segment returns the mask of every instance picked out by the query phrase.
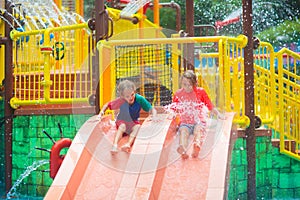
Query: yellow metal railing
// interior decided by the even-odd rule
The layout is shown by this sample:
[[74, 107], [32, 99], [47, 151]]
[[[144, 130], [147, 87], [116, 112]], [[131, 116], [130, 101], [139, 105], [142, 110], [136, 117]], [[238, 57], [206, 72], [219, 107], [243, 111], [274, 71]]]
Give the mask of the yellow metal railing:
[[270, 101], [270, 99], [275, 99], [275, 90], [274, 92], [275, 84], [275, 75], [274, 64], [275, 54], [273, 48], [269, 43], [261, 42], [259, 47], [254, 53], [254, 89], [255, 95], [254, 93], [255, 107], [255, 114], [261, 119], [263, 124], [270, 124], [274, 121], [275, 113], [275, 101]]
[[254, 57], [255, 61], [255, 113], [261, 117], [262, 116], [266, 119], [261, 122], [274, 131], [273, 138], [280, 139], [280, 152], [296, 159], [300, 160], [299, 150], [300, 146], [300, 128], [299, 124], [300, 104], [299, 96], [300, 86], [300, 72], [299, 68], [300, 62], [300, 55], [285, 48], [276, 53], [274, 53], [273, 47], [268, 43], [262, 42]]
[[[199, 54], [200, 66], [194, 66], [198, 75], [200, 85], [209, 91], [210, 96], [214, 104], [223, 110], [230, 111], [238, 111], [239, 115], [236, 115], [237, 122], [243, 124], [248, 124], [247, 119], [244, 115], [243, 105], [241, 103], [244, 94], [240, 92], [243, 87], [243, 79], [238, 76], [232, 76], [232, 72], [235, 74], [240, 74], [239, 67], [242, 69], [243, 64], [242, 51], [247, 42], [247, 37], [241, 36], [236, 38], [224, 37], [220, 36], [218, 37], [180, 38], [173, 39], [169, 38], [146, 39], [132, 40], [116, 40], [104, 41], [98, 44], [100, 55], [105, 55], [100, 58], [100, 89], [100, 104], [102, 106], [106, 102], [114, 98], [116, 94], [115, 89], [118, 78], [117, 74], [119, 65], [117, 63], [121, 60], [123, 64], [128, 66], [125, 77], [130, 79], [130, 76], [135, 77], [136, 74], [140, 74], [142, 80], [148, 79], [142, 77], [145, 71], [150, 67], [152, 71], [158, 70], [157, 66], [162, 70], [166, 64], [165, 61], [170, 55], [171, 69], [171, 73], [167, 73], [163, 76], [157, 75], [159, 82], [172, 92], [176, 91], [179, 88], [178, 81], [169, 81], [174, 79], [178, 80], [179, 76], [182, 71], [180, 64], [182, 59], [184, 59], [184, 52], [182, 47], [188, 44], [192, 44], [196, 47], [204, 46], [203, 43], [210, 43], [217, 44], [218, 49], [211, 49], [207, 50], [203, 49]], [[149, 61], [146, 54], [140, 54], [140, 59], [137, 52], [144, 52], [145, 48], [152, 48], [156, 49], [156, 54]], [[121, 55], [116, 56], [116, 50], [120, 47], [128, 47], [127, 51]], [[129, 57], [137, 57], [136, 60], [128, 59], [129, 52], [132, 52], [132, 45], [139, 49]], [[238, 85], [235, 92], [232, 92], [232, 85]], [[163, 58], [158, 59], [158, 55], [162, 55]], [[171, 47], [166, 50], [166, 46]], [[143, 59], [143, 63], [139, 62]], [[154, 65], [150, 65], [153, 61]]]
[[276, 131], [280, 132], [280, 152], [297, 159], [300, 160], [300, 107], [300, 68], [299, 70], [300, 62], [300, 55], [285, 48], [284, 48], [277, 52], [276, 54], [278, 65], [278, 76], [276, 88], [276, 94], [278, 106], [278, 116], [275, 121], [274, 127]]
[[11, 37], [14, 41], [13, 46], [15, 54], [13, 55], [14, 71], [14, 96], [10, 102], [12, 107], [16, 108], [23, 105], [50, 104], [58, 104], [78, 102], [88, 102], [89, 95], [93, 94], [93, 72], [91, 59], [93, 55], [92, 44], [92, 36], [86, 31], [87, 27], [86, 23], [73, 25], [21, 32], [15, 31], [11, 31]]

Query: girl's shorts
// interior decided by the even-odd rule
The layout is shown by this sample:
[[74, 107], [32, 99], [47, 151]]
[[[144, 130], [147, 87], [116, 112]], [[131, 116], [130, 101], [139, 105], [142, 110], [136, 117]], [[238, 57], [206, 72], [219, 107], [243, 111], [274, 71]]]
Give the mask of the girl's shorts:
[[201, 128], [205, 129], [206, 128], [204, 124], [203, 123], [197, 124], [189, 124], [181, 123], [178, 129], [178, 133], [180, 129], [180, 128], [185, 127], [188, 129], [190, 135], [192, 135], [194, 133], [194, 129], [196, 125], [200, 125], [201, 127]]

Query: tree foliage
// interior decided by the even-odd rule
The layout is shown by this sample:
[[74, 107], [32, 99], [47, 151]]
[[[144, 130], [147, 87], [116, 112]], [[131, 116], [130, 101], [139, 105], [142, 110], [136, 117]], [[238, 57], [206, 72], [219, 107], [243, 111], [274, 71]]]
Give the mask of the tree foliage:
[[291, 21], [287, 20], [280, 24], [274, 27], [272, 27], [261, 32], [257, 34], [257, 36], [260, 40], [268, 42], [276, 46], [282, 47], [286, 45], [287, 44], [297, 43], [298, 46], [300, 43], [300, 21], [298, 18], [297, 20]]
[[[255, 34], [259, 34], [258, 33], [282, 23], [287, 20], [290, 21], [294, 21], [299, 18], [300, 12], [300, 1], [278, 0], [257, 0], [253, 2], [252, 8], [253, 16], [253, 29]], [[242, 0], [226, 0], [222, 1], [216, 0], [194, 0], [194, 17], [195, 25], [206, 24], [215, 25], [216, 21], [221, 21], [235, 17], [240, 16], [240, 20], [242, 17]], [[219, 34], [226, 35], [237, 35], [242, 33], [242, 23], [241, 19], [238, 23], [232, 24], [227, 26], [220, 30]], [[181, 16], [182, 26], [185, 30], [186, 19], [185, 0], [175, 0], [174, 2], [178, 3], [181, 7]], [[165, 13], [162, 9], [160, 16], [168, 15], [169, 16], [165, 18], [161, 18], [161, 24], [167, 24], [171, 28], [170, 22], [174, 21], [169, 13]]]
[[[264, 40], [274, 43], [279, 39], [284, 40], [280, 42], [290, 42], [299, 40], [299, 34], [300, 30], [299, 27], [300, 5], [300, 0], [253, 0], [253, 27], [254, 35], [257, 35]], [[195, 25], [201, 25], [205, 24], [214, 26], [217, 21], [221, 21], [238, 16], [242, 19], [242, 4], [242, 0], [194, 0], [194, 19]], [[160, 25], [164, 28], [174, 30], [176, 29], [176, 14], [175, 9], [167, 8], [160, 8]], [[234, 36], [242, 34], [242, 20], [238, 22], [228, 25], [219, 30], [218, 35], [227, 35]], [[187, 0], [172, 0], [181, 7], [181, 29], [186, 30], [186, 14], [191, 14], [186, 12], [185, 4]], [[85, 19], [92, 17], [95, 1], [93, 0], [84, 0], [85, 14]], [[146, 14], [149, 20], [153, 21], [153, 10], [148, 9]], [[161, 3], [172, 2], [169, 0], [160, 0]]]

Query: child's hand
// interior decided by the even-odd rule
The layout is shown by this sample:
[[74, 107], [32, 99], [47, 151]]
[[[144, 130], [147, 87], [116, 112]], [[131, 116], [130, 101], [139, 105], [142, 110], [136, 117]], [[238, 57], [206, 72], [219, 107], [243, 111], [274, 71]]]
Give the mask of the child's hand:
[[168, 120], [172, 120], [174, 117], [174, 115], [170, 113], [169, 113], [167, 117]]
[[148, 121], [157, 122], [158, 122], [162, 119], [156, 115], [150, 115], [148, 119]]
[[149, 115], [148, 121], [157, 122], [159, 122], [163, 119], [158, 115], [156, 114], [156, 110], [153, 114], [153, 111], [151, 115]]
[[157, 121], [157, 112], [155, 108], [153, 107], [150, 112], [149, 119], [149, 121]]
[[151, 109], [152, 118], [157, 116], [157, 110], [154, 108]]
[[220, 113], [217, 109], [214, 108], [212, 111], [213, 112], [211, 113], [216, 115], [218, 119], [223, 120], [227, 119], [226, 118], [225, 114]]
[[176, 118], [176, 115], [173, 113], [169, 113], [167, 117], [168, 120], [172, 120]]
[[226, 116], [224, 114], [218, 113], [217, 117], [218, 115], [218, 119], [222, 120], [226, 120]]

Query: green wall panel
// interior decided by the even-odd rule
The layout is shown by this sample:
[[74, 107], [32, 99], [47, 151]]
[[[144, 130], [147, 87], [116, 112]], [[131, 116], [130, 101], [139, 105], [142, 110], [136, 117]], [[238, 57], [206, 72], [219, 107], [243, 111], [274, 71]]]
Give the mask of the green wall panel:
[[[73, 139], [79, 129], [83, 124], [91, 115], [39, 115], [37, 116], [19, 116], [14, 118], [13, 133], [13, 153], [12, 162], [13, 166], [12, 181], [13, 185], [18, 180], [20, 180], [22, 174], [31, 167], [36, 166], [36, 167], [28, 176], [23, 179], [21, 184], [16, 188], [16, 195], [22, 194], [22, 195], [34, 197], [43, 197], [46, 193], [53, 180], [49, 177], [49, 172], [43, 172], [49, 170], [49, 152], [42, 151], [35, 148], [38, 147], [50, 150], [53, 144], [52, 140], [42, 131], [44, 130], [52, 137], [54, 141], [61, 139], [61, 135], [58, 123], [61, 125], [63, 136], [69, 138]], [[66, 153], [67, 149], [65, 149], [60, 153]], [[40, 164], [45, 161], [47, 163]]]
[[[279, 153], [278, 147], [273, 147], [271, 141], [271, 137], [257, 137], [256, 144], [256, 187], [257, 199], [299, 199], [300, 183], [300, 162]], [[235, 143], [232, 154], [230, 174], [230, 181], [227, 199], [247, 199], [247, 158], [245, 153], [246, 143], [244, 138], [238, 138]]]

